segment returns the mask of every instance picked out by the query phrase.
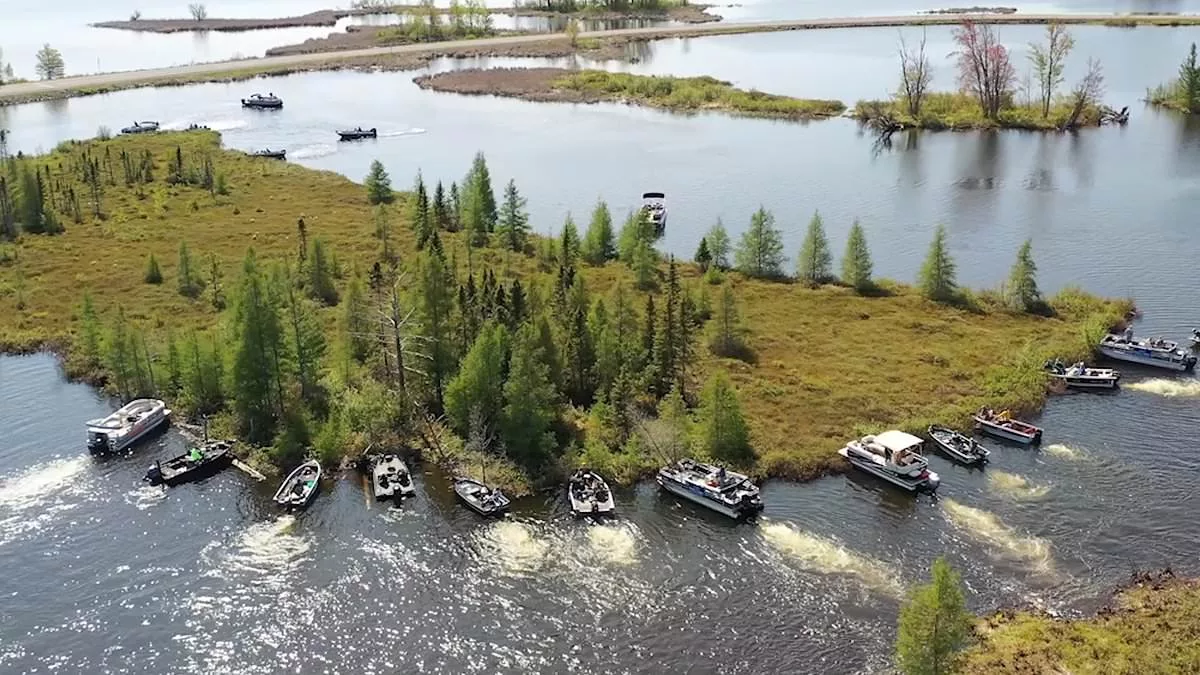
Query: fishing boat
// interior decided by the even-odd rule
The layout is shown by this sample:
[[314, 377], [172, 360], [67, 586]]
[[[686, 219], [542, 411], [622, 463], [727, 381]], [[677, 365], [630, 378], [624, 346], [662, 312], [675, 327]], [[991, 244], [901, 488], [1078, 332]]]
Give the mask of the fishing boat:
[[88, 447], [89, 451], [95, 454], [123, 451], [151, 432], [168, 422], [171, 412], [162, 400], [144, 398], [133, 400], [106, 417], [87, 421]]
[[252, 156], [256, 157], [281, 160], [286, 160], [286, 150], [279, 150], [263, 149], [251, 153]]
[[656, 479], [660, 487], [671, 493], [734, 519], [744, 518], [760, 512], [763, 507], [759, 488], [745, 475], [727, 470], [723, 467], [699, 462], [689, 457], [660, 469]]
[[309, 460], [300, 465], [285, 478], [273, 498], [277, 504], [290, 508], [303, 508], [308, 506], [315, 497], [319, 489], [319, 482], [322, 472], [319, 462], [315, 460]]
[[936, 491], [940, 484], [939, 474], [928, 469], [928, 461], [922, 453], [923, 442], [920, 438], [899, 430], [890, 430], [876, 435], [867, 435], [858, 440], [851, 441], [838, 451], [853, 466], [911, 492], [925, 491], [931, 493]]
[[156, 462], [148, 468], [144, 480], [152, 485], [162, 485], [173, 486], [210, 477], [231, 465], [234, 459], [232, 451], [233, 441], [215, 440], [190, 448], [188, 452], [163, 462]]
[[247, 98], [240, 99], [242, 106], [246, 108], [261, 109], [281, 109], [283, 106], [283, 101], [272, 93], [265, 96], [256, 93]]
[[409, 469], [403, 460], [395, 454], [385, 454], [374, 459], [371, 465], [371, 476], [373, 492], [376, 499], [385, 499], [396, 496], [402, 497], [409, 496], [415, 493], [415, 489]]
[[611, 515], [615, 509], [613, 495], [608, 485], [600, 475], [593, 471], [581, 467], [570, 478], [568, 484], [568, 496], [573, 513], [580, 516], [587, 515]]
[[1120, 373], [1114, 370], [1088, 367], [1081, 361], [1067, 367], [1059, 361], [1055, 360], [1046, 363], [1045, 367], [1051, 378], [1059, 381], [1069, 387], [1092, 389], [1112, 389], [1116, 387], [1120, 378]]
[[501, 515], [507, 511], [510, 505], [510, 500], [497, 488], [488, 486], [482, 482], [464, 477], [454, 479], [453, 488], [456, 494], [467, 506], [481, 515], [488, 516], [494, 516]]
[[352, 130], [340, 130], [336, 132], [339, 136], [341, 141], [349, 141], [373, 138], [377, 138], [377, 132], [375, 128], [365, 129], [358, 127]]
[[1100, 353], [1110, 358], [1155, 367], [1178, 371], [1192, 371], [1197, 361], [1197, 356], [1180, 348], [1178, 342], [1160, 338], [1143, 338], [1135, 339], [1131, 327], [1121, 335], [1111, 333], [1104, 336], [1098, 347]]
[[159, 122], [153, 121], [142, 121], [140, 122], [136, 122], [132, 125], [121, 129], [121, 134], [134, 134], [154, 132], [158, 131], [161, 128]]
[[1190, 337], [1190, 341], [1192, 345], [1193, 349], [1200, 348], [1200, 329], [1193, 329]]
[[665, 193], [659, 192], [645, 192], [643, 196], [642, 212], [647, 222], [653, 226], [656, 237], [661, 237], [665, 231], [667, 216], [665, 202]]
[[996, 437], [1022, 444], [1031, 444], [1039, 442], [1042, 436], [1042, 429], [1033, 425], [1012, 418], [1007, 410], [997, 413], [989, 408], [981, 408], [974, 417], [978, 430]]
[[990, 451], [973, 439], [957, 431], [938, 425], [930, 425], [927, 430], [936, 447], [952, 458], [964, 464], [971, 465], [986, 463], [989, 459]]

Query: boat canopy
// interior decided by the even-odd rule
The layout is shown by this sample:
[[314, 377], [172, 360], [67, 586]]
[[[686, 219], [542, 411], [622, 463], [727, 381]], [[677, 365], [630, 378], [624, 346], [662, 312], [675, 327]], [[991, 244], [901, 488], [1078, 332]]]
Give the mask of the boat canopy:
[[665, 199], [665, 193], [659, 192], [647, 192], [643, 194], [643, 199]]
[[896, 430], [889, 430], [874, 436], [874, 442], [886, 448], [894, 453], [921, 445], [923, 442], [920, 438], [902, 431]]

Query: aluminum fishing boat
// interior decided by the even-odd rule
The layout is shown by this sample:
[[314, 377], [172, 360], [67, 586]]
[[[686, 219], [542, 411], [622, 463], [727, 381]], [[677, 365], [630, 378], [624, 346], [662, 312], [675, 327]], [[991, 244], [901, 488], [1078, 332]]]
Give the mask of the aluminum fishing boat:
[[856, 468], [872, 474], [908, 491], [913, 492], [923, 491], [932, 493], [940, 486], [940, 478], [938, 474], [928, 469], [928, 462], [922, 453], [923, 442], [920, 438], [899, 430], [890, 430], [876, 435], [868, 435], [858, 440], [851, 441], [837, 452], [845, 458]]
[[152, 485], [161, 485], [174, 486], [212, 476], [231, 465], [234, 459], [232, 452], [233, 441], [215, 440], [196, 447], [190, 448], [188, 452], [163, 462], [155, 462], [147, 471], [144, 480]]
[[139, 122], [136, 122], [132, 125], [121, 129], [121, 134], [135, 134], [155, 132], [160, 129], [160, 124], [155, 121], [143, 121]]
[[375, 459], [371, 464], [371, 473], [373, 492], [376, 499], [385, 499], [396, 496], [403, 497], [415, 494], [415, 489], [410, 472], [406, 464], [399, 456], [392, 454], [385, 454]]
[[1116, 387], [1120, 378], [1120, 373], [1114, 370], [1088, 367], [1081, 361], [1068, 367], [1057, 361], [1046, 363], [1046, 369], [1050, 377], [1063, 383], [1068, 387], [1090, 389], [1112, 389]]
[[105, 418], [95, 419], [87, 422], [88, 450], [95, 454], [123, 451], [151, 432], [168, 422], [171, 412], [161, 400], [144, 398], [131, 401]]
[[611, 515], [615, 509], [615, 502], [610, 488], [601, 476], [593, 471], [586, 469], [579, 469], [571, 477], [568, 484], [568, 497], [573, 513], [578, 516], [593, 515]]
[[929, 435], [936, 447], [944, 453], [962, 464], [973, 465], [986, 463], [989, 459], [990, 451], [973, 439], [952, 429], [938, 425], [930, 425], [927, 430]]
[[262, 158], [282, 160], [286, 160], [286, 150], [279, 150], [263, 149], [251, 153], [252, 156]]
[[707, 464], [688, 458], [660, 469], [656, 480], [661, 487], [671, 493], [734, 519], [738, 519], [758, 513], [763, 509], [759, 488], [745, 475], [727, 470], [723, 467]]
[[1110, 358], [1148, 366], [1178, 371], [1192, 371], [1197, 361], [1197, 356], [1180, 348], [1177, 342], [1160, 338], [1134, 338], [1132, 329], [1127, 329], [1122, 335], [1106, 334], [1097, 348], [1100, 353]]
[[319, 490], [319, 481], [323, 472], [317, 460], [309, 460], [300, 465], [285, 478], [273, 498], [276, 503], [287, 508], [304, 508], [310, 504]]
[[377, 131], [375, 128], [365, 129], [359, 127], [352, 130], [339, 130], [337, 133], [341, 141], [349, 141], [373, 138], [377, 138]]
[[491, 487], [479, 481], [463, 477], [454, 479], [453, 488], [456, 494], [467, 506], [481, 515], [488, 516], [496, 516], [501, 515], [507, 511], [510, 505], [510, 500], [497, 488]]
[[281, 109], [283, 106], [283, 101], [272, 93], [265, 96], [256, 93], [247, 98], [241, 99], [242, 106], [247, 108], [262, 109]]
[[1031, 444], [1040, 442], [1043, 432], [1041, 428], [1012, 418], [1010, 413], [1006, 410], [997, 413], [989, 408], [981, 408], [974, 417], [977, 430], [999, 438], [1022, 444]]

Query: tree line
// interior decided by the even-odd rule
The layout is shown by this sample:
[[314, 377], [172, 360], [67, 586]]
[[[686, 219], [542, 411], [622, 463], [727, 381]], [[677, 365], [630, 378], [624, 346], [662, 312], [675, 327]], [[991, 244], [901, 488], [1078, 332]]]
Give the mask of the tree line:
[[591, 10], [611, 12], [653, 11], [661, 11], [675, 7], [688, 5], [688, 0], [519, 0], [519, 6], [528, 9], [560, 13], [570, 13]]

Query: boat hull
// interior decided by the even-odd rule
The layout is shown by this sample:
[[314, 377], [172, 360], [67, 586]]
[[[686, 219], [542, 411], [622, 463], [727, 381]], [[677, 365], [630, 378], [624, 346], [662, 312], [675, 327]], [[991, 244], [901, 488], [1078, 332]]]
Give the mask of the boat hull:
[[854, 467], [860, 470], [873, 475], [904, 490], [915, 493], [924, 491], [930, 493], [935, 492], [940, 484], [937, 475], [933, 472], [928, 472], [933, 479], [927, 478], [912, 478], [896, 475], [881, 468], [874, 462], [861, 459], [850, 454], [844, 450], [839, 451], [849, 462]]
[[[281, 506], [287, 508], [305, 508], [309, 506], [320, 491], [320, 482], [323, 473], [319, 464], [313, 461], [303, 463], [287, 476], [273, 497], [274, 501]], [[310, 469], [313, 483], [309, 489], [305, 490], [300, 494], [296, 494], [294, 489], [297, 484], [305, 475], [305, 469]]]
[[690, 487], [660, 473], [657, 477], [657, 481], [661, 488], [677, 496], [736, 520], [746, 518], [762, 510], [762, 505], [752, 508], [736, 508], [715, 501], [704, 495], [693, 491]]
[[188, 471], [170, 475], [166, 475], [157, 483], [172, 487], [205, 479], [213, 476], [232, 465], [233, 455], [226, 453], [220, 457], [209, 461]]
[[152, 416], [156, 419], [147, 420], [140, 429], [114, 443], [106, 442], [97, 443], [89, 442], [88, 447], [90, 453], [94, 455], [102, 455], [119, 453], [132, 447], [147, 436], [167, 425], [170, 418], [171, 410], [165, 410], [158, 414]]
[[1078, 389], [1114, 389], [1117, 387], [1119, 378], [1082, 378], [1076, 377], [1055, 375], [1054, 377], [1068, 387]]
[[572, 512], [577, 516], [604, 516], [611, 515], [615, 510], [615, 505], [611, 497], [607, 500], [602, 502], [583, 502], [570, 498]]
[[1017, 432], [1008, 428], [976, 420], [976, 426], [978, 430], [994, 437], [999, 438], [1021, 444], [1030, 445], [1040, 441], [1042, 434], [1040, 429], [1033, 433], [1028, 435]]
[[494, 517], [501, 516], [508, 511], [511, 501], [505, 496], [502, 504], [488, 507], [464, 493], [471, 487], [476, 486], [487, 487], [481, 483], [473, 481], [458, 481], [454, 484], [453, 488], [457, 498], [473, 511], [482, 516], [489, 517]]
[[1181, 372], [1193, 371], [1196, 362], [1194, 358], [1177, 361], [1162, 359], [1158, 359], [1142, 354], [1101, 345], [1098, 349], [1100, 353], [1109, 358], [1151, 367]]
[[965, 465], [979, 465], [987, 462], [989, 458], [985, 455], [967, 455], [962, 453], [952, 446], [946, 444], [934, 437], [933, 441], [936, 448], [945, 455], [958, 462]]

